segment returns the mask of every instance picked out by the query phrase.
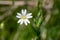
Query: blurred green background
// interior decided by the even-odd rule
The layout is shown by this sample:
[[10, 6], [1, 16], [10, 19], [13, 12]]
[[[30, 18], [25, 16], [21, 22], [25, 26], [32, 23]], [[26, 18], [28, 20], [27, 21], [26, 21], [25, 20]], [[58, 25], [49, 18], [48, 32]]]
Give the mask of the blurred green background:
[[[0, 40], [60, 40], [60, 0], [0, 0]], [[19, 11], [20, 14], [22, 9], [27, 9], [27, 12], [30, 13], [31, 11], [33, 18], [32, 19], [28, 19], [30, 20], [30, 24], [28, 24], [27, 26], [23, 25], [25, 24], [21, 25], [16, 22], [20, 19], [16, 18], [16, 16]]]

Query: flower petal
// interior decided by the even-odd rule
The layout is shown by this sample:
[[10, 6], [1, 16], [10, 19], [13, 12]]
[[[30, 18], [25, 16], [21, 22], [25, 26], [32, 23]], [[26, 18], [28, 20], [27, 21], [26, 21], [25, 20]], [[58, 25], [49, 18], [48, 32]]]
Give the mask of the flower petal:
[[19, 13], [18, 12], [16, 17], [18, 18], [21, 18], [21, 14]]
[[19, 23], [22, 24], [23, 24], [24, 21], [23, 20]]
[[31, 22], [27, 19], [25, 20], [29, 23]]
[[26, 15], [27, 12], [26, 9], [22, 9], [22, 15]]
[[21, 16], [20, 12], [19, 14], [18, 12], [17, 15]]
[[24, 24], [27, 25], [27, 21], [25, 20], [24, 19]]
[[19, 23], [23, 20], [21, 19], [19, 19], [18, 22]]
[[21, 18], [21, 16], [16, 16], [17, 18]]
[[33, 15], [32, 14], [32, 13], [28, 13], [27, 16]]
[[27, 18], [32, 18], [34, 16], [27, 16]]

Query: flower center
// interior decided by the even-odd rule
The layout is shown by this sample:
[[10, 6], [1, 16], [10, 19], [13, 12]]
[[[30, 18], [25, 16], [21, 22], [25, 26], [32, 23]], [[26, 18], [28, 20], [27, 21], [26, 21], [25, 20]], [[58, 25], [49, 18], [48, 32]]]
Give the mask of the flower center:
[[26, 18], [25, 14], [23, 17], [22, 15], [22, 19], [25, 20]]

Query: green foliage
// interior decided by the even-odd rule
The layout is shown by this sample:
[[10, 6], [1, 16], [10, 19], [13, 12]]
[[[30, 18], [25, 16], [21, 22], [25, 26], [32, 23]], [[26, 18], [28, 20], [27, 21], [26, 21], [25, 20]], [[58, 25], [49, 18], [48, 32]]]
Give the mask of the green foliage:
[[[41, 38], [41, 29], [40, 29], [42, 24], [44, 21], [46, 16], [47, 10], [39, 6], [40, 4], [42, 7], [42, 2], [41, 4], [42, 0], [41, 1], [40, 3], [40, 0], [39, 1], [37, 5], [37, 7], [30, 7], [32, 6], [28, 7], [30, 6], [26, 4], [27, 5], [17, 7], [17, 8], [12, 11], [12, 14], [6, 17], [2, 20], [0, 22], [0, 40], [4, 40], [2, 39], [7, 40], [33, 40], [31, 39], [36, 40], [40, 40]], [[54, 0], [54, 4], [53, 7], [50, 12], [51, 12], [51, 17], [44, 27], [47, 31], [46, 36], [46, 40], [51, 40], [49, 39], [54, 40], [60, 40], [60, 0]], [[28, 19], [30, 20], [30, 24], [26, 25], [28, 26], [23, 25], [25, 24], [21, 25], [17, 23], [18, 19], [16, 17], [17, 13], [21, 13], [21, 9], [27, 9], [27, 12], [31, 12], [33, 17], [34, 18]], [[4, 5], [0, 5], [0, 8], [9, 8], [12, 6]], [[0, 11], [0, 16], [2, 16], [3, 15], [7, 12], [9, 12], [7, 10], [5, 11]], [[57, 9], [57, 12], [54, 10]], [[8, 15], [8, 14], [7, 13], [7, 15]], [[0, 18], [1, 18], [2, 17], [0, 17]], [[43, 29], [42, 28], [42, 30], [43, 30]], [[2, 38], [1, 39], [1, 37], [2, 37]]]

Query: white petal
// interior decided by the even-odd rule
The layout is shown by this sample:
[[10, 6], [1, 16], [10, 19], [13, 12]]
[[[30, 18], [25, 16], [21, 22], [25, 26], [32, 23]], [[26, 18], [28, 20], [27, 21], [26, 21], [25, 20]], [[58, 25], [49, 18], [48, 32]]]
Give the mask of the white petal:
[[28, 13], [27, 16], [33, 15], [32, 14], [32, 13]]
[[22, 9], [22, 15], [26, 15], [27, 12], [26, 9]]
[[27, 18], [32, 18], [32, 16], [27, 16]]
[[19, 19], [18, 22], [19, 23], [23, 20], [21, 19]]
[[24, 24], [27, 25], [27, 21], [25, 20], [24, 19]]
[[25, 20], [29, 23], [31, 22], [27, 19]]
[[23, 24], [23, 20], [19, 23], [22, 24]]
[[17, 15], [21, 16], [20, 12], [19, 14], [18, 12]]
[[18, 18], [21, 18], [21, 14], [19, 13], [18, 12], [16, 17]]
[[21, 18], [21, 16], [16, 16], [17, 18]]

